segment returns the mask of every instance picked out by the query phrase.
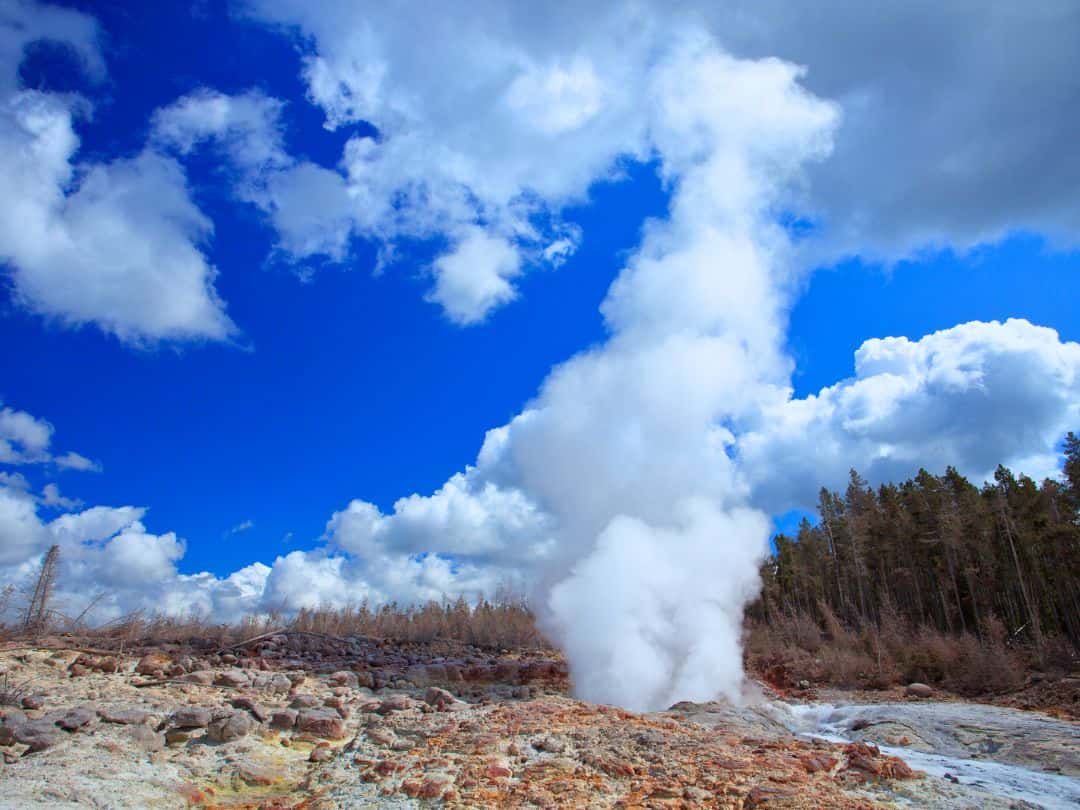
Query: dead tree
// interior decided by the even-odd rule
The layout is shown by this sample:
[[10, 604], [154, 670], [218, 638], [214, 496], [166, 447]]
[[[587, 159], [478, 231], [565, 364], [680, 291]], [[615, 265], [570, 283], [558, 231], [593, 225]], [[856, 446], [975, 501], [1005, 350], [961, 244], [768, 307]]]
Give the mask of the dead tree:
[[37, 634], [43, 631], [47, 625], [49, 611], [48, 607], [54, 584], [60, 551], [59, 545], [52, 545], [44, 558], [34, 589], [31, 599], [27, 607], [22, 625], [23, 631], [29, 634]]

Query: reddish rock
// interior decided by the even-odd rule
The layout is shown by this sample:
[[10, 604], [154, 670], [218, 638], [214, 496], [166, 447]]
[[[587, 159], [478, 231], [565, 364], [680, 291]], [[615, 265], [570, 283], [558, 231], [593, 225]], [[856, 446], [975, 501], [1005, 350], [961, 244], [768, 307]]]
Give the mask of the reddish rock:
[[306, 709], [299, 712], [297, 723], [298, 730], [325, 739], [341, 739], [346, 736], [343, 720], [337, 712], [324, 709]]
[[205, 708], [190, 706], [188, 707], [182, 707], [174, 711], [170, 719], [171, 725], [178, 728], [204, 728], [209, 725], [212, 719], [212, 714], [210, 710]]
[[217, 673], [214, 679], [214, 684], [219, 686], [240, 687], [245, 687], [249, 685], [251, 680], [247, 672], [240, 669], [230, 669]]
[[933, 689], [929, 686], [925, 684], [916, 682], [908, 685], [905, 689], [905, 695], [909, 697], [914, 697], [922, 699], [927, 699], [933, 697]]
[[281, 709], [273, 712], [271, 716], [271, 727], [278, 730], [292, 730], [296, 725], [298, 713], [295, 709]]
[[259, 722], [264, 722], [270, 717], [269, 713], [266, 709], [249, 697], [244, 696], [233, 699], [229, 704], [235, 708], [247, 711]]
[[408, 696], [399, 694], [390, 696], [381, 701], [375, 711], [380, 714], [386, 714], [397, 711], [402, 711], [411, 708], [414, 703]]
[[163, 672], [171, 666], [172, 662], [171, 657], [159, 652], [152, 652], [142, 657], [135, 667], [135, 672], [139, 674], [160, 676]]

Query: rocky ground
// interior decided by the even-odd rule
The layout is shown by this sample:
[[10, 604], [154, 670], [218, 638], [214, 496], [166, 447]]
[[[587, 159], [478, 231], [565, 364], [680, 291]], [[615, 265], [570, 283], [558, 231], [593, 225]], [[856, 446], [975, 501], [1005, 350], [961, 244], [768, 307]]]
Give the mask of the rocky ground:
[[[309, 634], [272, 635], [226, 651], [204, 645], [167, 645], [126, 655], [36, 647], [0, 649], [0, 807], [167, 807], [294, 808], [381, 807], [750, 808], [868, 808], [896, 803], [960, 808], [970, 798], [941, 780], [927, 779], [867, 741], [840, 744], [794, 736], [766, 710], [713, 704], [679, 704], [665, 712], [641, 715], [568, 698], [566, 665], [550, 651], [493, 652], [457, 644], [399, 645], [366, 638], [331, 639]], [[986, 806], [1028, 806], [990, 801]]]

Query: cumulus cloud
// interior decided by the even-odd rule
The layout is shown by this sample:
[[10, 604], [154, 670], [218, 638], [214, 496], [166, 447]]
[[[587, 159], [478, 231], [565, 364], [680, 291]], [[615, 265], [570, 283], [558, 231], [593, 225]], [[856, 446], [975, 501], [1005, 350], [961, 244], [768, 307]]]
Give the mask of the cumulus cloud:
[[15, 300], [26, 308], [69, 326], [93, 324], [125, 341], [144, 344], [162, 340], [224, 339], [235, 330], [213, 285], [216, 272], [200, 249], [213, 230], [210, 222], [191, 201], [184, 172], [177, 162], [150, 149], [132, 157], [101, 163], [77, 163], [79, 140], [74, 128], [77, 116], [88, 108], [85, 99], [19, 88], [17, 74], [26, 45], [43, 38], [71, 43], [98, 79], [103, 73], [102, 59], [95, 46], [93, 21], [80, 15], [23, 2], [9, 7], [0, 23], [0, 186], [7, 192], [0, 215], [0, 257], [8, 263]]
[[82, 505], [81, 500], [64, 496], [61, 492], [58, 486], [54, 483], [48, 483], [43, 487], [40, 501], [43, 506], [60, 509], [69, 510], [79, 509]]
[[754, 488], [755, 502], [772, 511], [811, 507], [821, 486], [840, 487], [853, 466], [875, 484], [911, 477], [921, 466], [939, 472], [950, 464], [977, 480], [988, 479], [999, 462], [1038, 477], [1055, 474], [1060, 464], [1053, 445], [1080, 422], [1080, 344], [1061, 341], [1056, 331], [1014, 318], [1005, 322], [969, 322], [913, 340], [897, 337], [867, 340], [855, 353], [855, 375], [804, 399], [793, 399], [766, 407], [738, 440], [739, 463]]
[[516, 294], [511, 280], [521, 273], [521, 257], [513, 245], [506, 239], [489, 235], [477, 227], [469, 227], [451, 251], [437, 258], [433, 264], [436, 282], [428, 297], [442, 306], [451, 320], [464, 325], [479, 322], [496, 307], [513, 299]]
[[47, 460], [49, 456], [48, 451], [53, 429], [47, 422], [38, 419], [23, 411], [17, 411], [5, 406], [0, 412], [0, 463], [11, 464], [21, 464]]
[[41, 515], [40, 508], [78, 510], [79, 504], [60, 495], [55, 485], [47, 485], [40, 500], [11, 481], [0, 479], [0, 582], [24, 588], [31, 587], [45, 552], [54, 544], [60, 547], [60, 563], [53, 603], [58, 611], [73, 617], [93, 602], [94, 606], [88, 620], [101, 623], [140, 609], [174, 616], [207, 615], [229, 622], [258, 609], [268, 567], [257, 563], [222, 579], [209, 574], [181, 575], [176, 568], [187, 546], [175, 533], [153, 534], [143, 524], [145, 508], [96, 506], [78, 511], [68, 511], [48, 521]]
[[291, 160], [283, 149], [280, 117], [284, 104], [257, 91], [233, 96], [202, 88], [177, 100], [154, 114], [151, 124], [155, 140], [189, 154], [202, 140], [213, 139], [221, 145], [231, 162], [244, 171], [258, 173], [290, 164]]
[[59, 468], [83, 471], [100, 471], [100, 465], [76, 452], [71, 451], [55, 456], [50, 449], [54, 430], [51, 424], [24, 411], [3, 407], [0, 411], [0, 464], [15, 465], [36, 464], [52, 462]]

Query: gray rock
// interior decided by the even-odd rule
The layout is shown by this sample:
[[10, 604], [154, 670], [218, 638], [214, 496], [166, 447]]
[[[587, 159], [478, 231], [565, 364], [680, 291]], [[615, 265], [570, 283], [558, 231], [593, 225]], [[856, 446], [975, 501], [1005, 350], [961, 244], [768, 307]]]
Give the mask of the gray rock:
[[218, 673], [214, 679], [214, 685], [237, 687], [245, 687], [250, 685], [251, 680], [248, 673], [243, 670], [237, 669], [229, 669]]
[[563, 739], [553, 736], [546, 736], [532, 743], [534, 749], [543, 752], [557, 754], [563, 753], [566, 748], [566, 743]]
[[66, 731], [73, 732], [87, 725], [95, 719], [97, 713], [92, 709], [85, 707], [78, 707], [67, 711], [55, 720], [55, 724]]
[[47, 720], [34, 720], [21, 723], [14, 727], [13, 732], [14, 741], [29, 746], [30, 751], [35, 752], [43, 751], [55, 745], [63, 740], [64, 736], [53, 723]]
[[245, 712], [232, 712], [228, 716], [212, 721], [207, 728], [207, 738], [216, 742], [229, 742], [247, 735], [254, 728], [254, 723], [249, 715]]
[[174, 711], [170, 719], [171, 724], [178, 728], [204, 728], [208, 726], [212, 719], [212, 714], [210, 710], [202, 707], [188, 706], [190, 707], [182, 707]]

